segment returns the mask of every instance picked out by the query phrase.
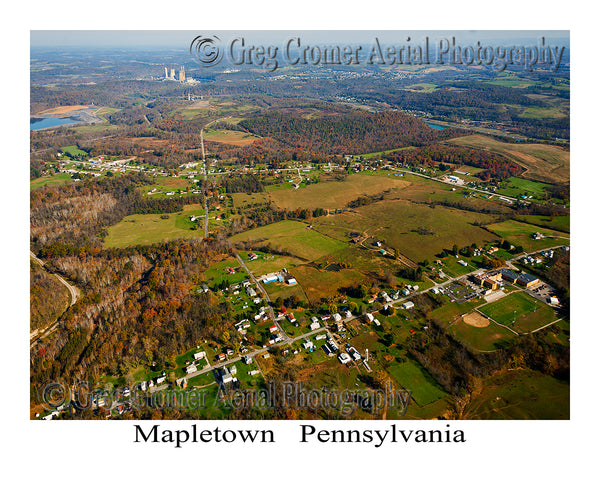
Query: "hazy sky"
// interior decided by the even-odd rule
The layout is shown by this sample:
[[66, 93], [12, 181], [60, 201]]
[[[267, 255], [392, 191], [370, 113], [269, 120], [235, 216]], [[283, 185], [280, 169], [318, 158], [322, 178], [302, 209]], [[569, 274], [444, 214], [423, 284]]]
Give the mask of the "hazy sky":
[[340, 30], [328, 31], [301, 30], [243, 31], [238, 30], [226, 31], [163, 31], [125, 30], [52, 31], [32, 30], [30, 35], [32, 47], [49, 46], [94, 46], [103, 47], [107, 46], [122, 47], [187, 47], [198, 34], [219, 35], [222, 40], [243, 36], [250, 40], [278, 44], [293, 36], [300, 36], [304, 40], [314, 42], [338, 42], [351, 43], [370, 42], [377, 36], [381, 41], [406, 43], [408, 35], [414, 43], [428, 35], [432, 41], [454, 36], [457, 40], [490, 42], [494, 40], [514, 44], [518, 41], [528, 40], [533, 43], [543, 37], [549, 40], [569, 42], [569, 31], [494, 31], [490, 30], [476, 31], [457, 30], [451, 31], [394, 31], [384, 30], [344, 31]]

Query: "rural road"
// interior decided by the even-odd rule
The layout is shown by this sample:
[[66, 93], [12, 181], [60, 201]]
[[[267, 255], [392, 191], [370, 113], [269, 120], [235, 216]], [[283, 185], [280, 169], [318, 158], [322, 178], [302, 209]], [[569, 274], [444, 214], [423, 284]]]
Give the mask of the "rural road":
[[[30, 349], [41, 339], [44, 338], [54, 331], [58, 326], [58, 319], [50, 325], [40, 331], [40, 329], [36, 329], [30, 333]], [[71, 298], [71, 302], [67, 309], [74, 305], [81, 294], [79, 290], [74, 286], [70, 284], [61, 276], [55, 273], [50, 273], [53, 275], [68, 289]], [[30, 256], [31, 260], [38, 264], [47, 271], [47, 268], [42, 260], [37, 257], [34, 253], [30, 251]]]

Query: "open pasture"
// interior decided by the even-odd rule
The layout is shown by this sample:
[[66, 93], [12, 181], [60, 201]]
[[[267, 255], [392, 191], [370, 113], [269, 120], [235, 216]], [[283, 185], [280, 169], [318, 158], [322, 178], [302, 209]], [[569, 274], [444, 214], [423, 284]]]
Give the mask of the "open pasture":
[[516, 162], [527, 170], [522, 177], [548, 183], [568, 183], [570, 179], [570, 151], [557, 146], [531, 143], [506, 143], [481, 135], [470, 135], [449, 140], [448, 143], [480, 149], [500, 154]]

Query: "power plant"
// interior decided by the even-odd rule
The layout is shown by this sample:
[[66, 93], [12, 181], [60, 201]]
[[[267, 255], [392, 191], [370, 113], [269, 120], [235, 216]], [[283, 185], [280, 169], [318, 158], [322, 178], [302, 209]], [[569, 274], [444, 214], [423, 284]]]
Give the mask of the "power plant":
[[196, 81], [188, 76], [186, 79], [185, 66], [180, 66], [178, 71], [172, 67], [171, 68], [164, 66], [164, 80], [192, 83]]

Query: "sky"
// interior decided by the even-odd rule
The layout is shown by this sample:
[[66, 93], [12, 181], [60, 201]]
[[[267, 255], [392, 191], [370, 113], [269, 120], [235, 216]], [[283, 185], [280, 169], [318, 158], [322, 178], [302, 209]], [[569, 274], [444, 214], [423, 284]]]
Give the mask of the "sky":
[[521, 44], [525, 41], [537, 42], [542, 36], [549, 40], [569, 42], [569, 31], [553, 30], [548, 31], [534, 30], [528, 31], [518, 30], [510, 31], [476, 30], [433, 31], [417, 30], [413, 31], [367, 30], [351, 31], [335, 30], [331, 31], [301, 30], [263, 30], [253, 31], [233, 30], [229, 31], [159, 30], [150, 31], [143, 30], [30, 30], [31, 47], [73, 47], [77, 46], [88, 47], [175, 47], [188, 46], [193, 38], [199, 35], [218, 35], [223, 39], [231, 39], [243, 35], [246, 39], [263, 42], [280, 43], [291, 37], [301, 34], [304, 40], [314, 42], [346, 42], [350, 43], [371, 42], [375, 36], [384, 41], [406, 43], [408, 35], [414, 43], [428, 35], [431, 39], [449, 38], [453, 36], [462, 41], [516, 44]]

